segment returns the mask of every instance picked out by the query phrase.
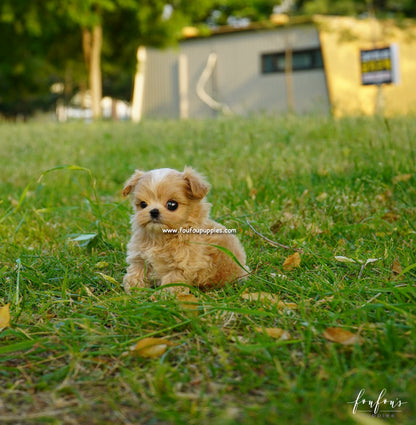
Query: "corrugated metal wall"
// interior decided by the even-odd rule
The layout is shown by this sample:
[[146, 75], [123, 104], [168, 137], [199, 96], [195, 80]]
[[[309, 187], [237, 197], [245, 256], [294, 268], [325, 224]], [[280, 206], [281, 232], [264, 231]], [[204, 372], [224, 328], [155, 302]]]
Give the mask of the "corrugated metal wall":
[[[217, 54], [217, 62], [212, 75], [205, 87], [208, 94], [218, 101], [228, 106], [236, 114], [247, 114], [257, 112], [280, 113], [288, 111], [285, 73], [261, 74], [261, 57], [262, 53], [284, 52], [289, 43], [292, 50], [320, 48], [318, 30], [312, 25], [296, 27], [288, 27], [279, 29], [255, 31], [245, 31], [211, 36], [206, 38], [187, 39], [181, 42], [179, 51], [160, 51], [149, 48], [145, 74], [144, 117], [160, 117], [179, 118], [180, 114], [179, 100], [178, 63], [179, 53], [187, 56], [189, 117], [196, 118], [212, 116], [217, 113], [200, 100], [196, 92], [197, 83], [205, 67], [209, 54], [213, 52]], [[315, 69], [292, 72], [293, 90], [293, 104], [295, 112], [321, 112], [330, 110], [324, 70]]]
[[147, 56], [144, 75], [143, 116], [151, 118], [179, 118], [179, 96], [178, 73], [178, 51], [170, 50], [147, 49]]

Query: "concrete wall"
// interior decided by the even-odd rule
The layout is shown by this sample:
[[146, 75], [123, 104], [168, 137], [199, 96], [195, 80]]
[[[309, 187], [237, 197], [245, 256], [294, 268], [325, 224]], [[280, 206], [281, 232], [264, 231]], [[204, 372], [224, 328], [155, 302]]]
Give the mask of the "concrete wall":
[[[410, 21], [404, 22], [400, 28], [392, 21], [377, 21], [373, 19], [365, 19], [359, 20], [347, 17], [322, 17], [316, 19], [320, 34], [322, 45], [322, 52], [326, 65], [327, 78], [333, 114], [338, 117], [346, 115], [354, 115], [382, 113], [388, 115], [414, 113], [416, 108], [416, 28]], [[360, 49], [370, 49], [388, 46], [392, 43], [397, 43], [399, 52], [400, 80], [398, 84], [388, 84], [380, 86], [365, 86], [361, 85]]]
[[[145, 77], [144, 104], [143, 113], [145, 117], [159, 117], [180, 118], [179, 98], [179, 54], [186, 55], [188, 80], [187, 92], [189, 117], [198, 118], [213, 116], [218, 113], [205, 104], [197, 95], [196, 86], [206, 65], [209, 54], [213, 52], [217, 54], [217, 62], [212, 75], [205, 87], [208, 94], [217, 101], [226, 105], [236, 114], [246, 114], [258, 112], [283, 113], [288, 111], [288, 83], [284, 73], [261, 74], [261, 54], [284, 52], [287, 47], [296, 50], [319, 48], [320, 44], [318, 31], [313, 24], [293, 27], [284, 27], [277, 29], [235, 32], [203, 38], [188, 39], [181, 42], [179, 50], [162, 51], [148, 49]], [[308, 112], [328, 112], [329, 102], [324, 69], [315, 69], [292, 72], [293, 102], [294, 111], [299, 113]]]
[[179, 118], [179, 100], [178, 65], [178, 51], [170, 50], [147, 49], [147, 55], [144, 73], [144, 91], [142, 100], [143, 104], [143, 116], [150, 118]]

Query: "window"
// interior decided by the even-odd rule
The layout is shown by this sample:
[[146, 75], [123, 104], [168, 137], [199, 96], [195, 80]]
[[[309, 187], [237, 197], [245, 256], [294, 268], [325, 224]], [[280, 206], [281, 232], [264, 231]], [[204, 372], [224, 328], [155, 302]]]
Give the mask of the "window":
[[[319, 48], [316, 49], [292, 51], [292, 70], [297, 71], [317, 69], [323, 69], [323, 62], [321, 52]], [[281, 52], [277, 53], [266, 53], [261, 55], [261, 70], [263, 74], [285, 72], [286, 58], [285, 52]]]

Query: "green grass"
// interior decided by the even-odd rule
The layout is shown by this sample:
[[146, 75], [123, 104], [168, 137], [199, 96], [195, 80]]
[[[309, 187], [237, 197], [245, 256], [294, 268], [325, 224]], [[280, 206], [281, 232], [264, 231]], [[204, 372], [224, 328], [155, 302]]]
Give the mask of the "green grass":
[[[407, 401], [395, 418], [380, 418], [384, 423], [413, 424], [415, 416], [416, 300], [416, 121], [414, 117], [390, 119], [370, 118], [335, 120], [328, 118], [286, 116], [221, 119], [212, 121], [121, 123], [0, 125], [0, 305], [10, 302], [12, 323], [0, 333], [0, 424], [196, 424], [360, 424], [350, 405], [362, 387], [366, 398], [376, 399], [385, 387], [387, 399]], [[187, 314], [173, 298], [153, 301], [154, 288], [127, 296], [120, 285], [125, 268], [125, 254], [129, 233], [130, 204], [120, 196], [123, 184], [135, 168], [182, 167], [189, 164], [207, 176], [213, 187], [209, 195], [213, 217], [228, 227], [237, 228], [253, 272], [245, 283], [206, 293], [193, 292], [201, 301], [199, 317]], [[128, 354], [131, 346], [146, 336], [165, 337], [174, 343], [161, 358], [148, 359]], [[297, 309], [289, 311], [241, 298], [242, 291], [275, 293], [283, 301], [297, 303]], [[300, 267], [288, 272], [282, 271], [283, 260], [294, 251], [271, 246], [248, 227], [246, 219], [265, 237], [303, 251]], [[329, 327], [340, 327], [362, 336], [362, 345], [343, 345], [325, 340], [321, 333]], [[290, 333], [290, 340], [278, 341], [255, 331], [254, 327], [280, 327]], [[359, 263], [340, 263], [334, 256], [343, 256], [357, 260], [379, 259], [363, 268]], [[397, 259], [405, 273], [393, 280], [392, 265]], [[412, 173], [412, 177], [398, 181], [394, 177]]]

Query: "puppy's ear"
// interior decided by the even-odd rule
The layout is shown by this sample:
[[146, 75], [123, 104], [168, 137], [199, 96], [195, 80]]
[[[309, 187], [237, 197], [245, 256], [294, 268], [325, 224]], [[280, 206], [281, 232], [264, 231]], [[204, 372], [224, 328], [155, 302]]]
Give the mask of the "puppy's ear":
[[187, 184], [187, 196], [191, 199], [199, 200], [205, 197], [208, 192], [210, 188], [209, 183], [205, 180], [203, 176], [198, 173], [190, 167], [185, 167], [183, 174], [185, 180]]
[[135, 171], [135, 172], [129, 179], [125, 184], [122, 194], [125, 196], [129, 195], [145, 172], [138, 170]]

